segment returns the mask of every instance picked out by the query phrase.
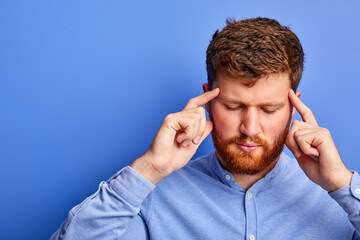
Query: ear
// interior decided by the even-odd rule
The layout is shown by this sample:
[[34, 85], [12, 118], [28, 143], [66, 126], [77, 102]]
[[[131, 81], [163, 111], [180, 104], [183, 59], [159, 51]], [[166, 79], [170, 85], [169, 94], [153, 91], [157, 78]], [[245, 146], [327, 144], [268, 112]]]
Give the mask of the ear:
[[[208, 92], [209, 90], [209, 88], [208, 83], [205, 83], [202, 85], [204, 93]], [[210, 106], [209, 107], [209, 102], [205, 104], [205, 108], [207, 111], [208, 112], [209, 112]]]
[[[296, 111], [295, 107], [293, 105], [292, 107], [292, 112], [291, 119], [293, 119], [295, 115]], [[301, 97], [301, 92], [300, 91], [296, 91], [295, 95], [299, 98]]]

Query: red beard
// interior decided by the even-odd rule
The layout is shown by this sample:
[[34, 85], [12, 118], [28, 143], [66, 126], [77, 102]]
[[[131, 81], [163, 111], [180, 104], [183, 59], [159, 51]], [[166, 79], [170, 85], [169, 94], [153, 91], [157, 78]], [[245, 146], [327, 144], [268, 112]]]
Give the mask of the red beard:
[[[288, 122], [285, 128], [271, 147], [264, 139], [257, 136], [253, 137], [249, 137], [245, 135], [238, 137], [233, 137], [224, 140], [221, 135], [217, 132], [214, 123], [214, 128], [212, 132], [212, 136], [215, 148], [217, 152], [223, 160], [224, 167], [228, 170], [233, 173], [241, 174], [254, 175], [261, 172], [267, 168], [270, 164], [277, 160], [281, 153], [283, 149], [284, 145], [289, 129], [291, 118], [289, 118]], [[251, 142], [262, 145], [261, 152], [256, 151], [254, 152], [245, 152], [240, 150], [236, 145], [240, 143], [245, 143], [247, 142]]]

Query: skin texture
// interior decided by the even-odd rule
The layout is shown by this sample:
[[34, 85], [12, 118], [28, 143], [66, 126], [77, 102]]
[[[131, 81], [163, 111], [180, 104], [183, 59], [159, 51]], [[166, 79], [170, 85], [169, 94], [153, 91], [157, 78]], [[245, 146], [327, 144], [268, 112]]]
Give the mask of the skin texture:
[[[265, 151], [263, 145], [267, 145], [271, 149], [287, 127], [290, 118], [292, 119], [297, 109], [304, 121], [294, 121], [291, 126], [285, 142], [296, 158], [300, 166], [308, 177], [327, 191], [333, 191], [350, 184], [352, 174], [343, 163], [328, 130], [318, 126], [315, 118], [311, 111], [299, 100], [300, 92], [294, 93], [290, 88], [290, 82], [287, 73], [270, 74], [258, 80], [254, 86], [250, 87], [245, 86], [239, 78], [232, 78], [219, 74], [211, 92], [206, 82], [203, 87], [205, 93], [190, 100], [183, 110], [177, 113], [169, 114], [165, 119], [147, 152], [132, 163], [131, 167], [149, 181], [155, 184], [169, 174], [185, 166], [195, 153], [199, 145], [210, 133], [215, 125], [216, 132], [223, 141], [235, 137], [246, 137], [244, 143], [230, 145], [231, 152], [243, 152], [256, 158], [261, 157]], [[217, 153], [218, 158], [223, 167], [233, 174], [236, 182], [246, 190], [263, 177], [274, 167], [279, 157], [275, 157], [262, 169], [258, 173], [247, 174], [237, 170], [229, 164]], [[212, 117], [212, 121], [206, 120], [204, 105]], [[254, 139], [262, 139], [258, 145]], [[238, 162], [241, 168], [241, 158]]]
[[300, 166], [307, 176], [314, 182], [329, 192], [335, 191], [350, 184], [352, 176], [352, 172], [345, 166], [339, 154], [330, 134], [329, 130], [318, 126], [317, 122], [311, 110], [302, 103], [292, 90], [289, 93], [289, 99], [302, 117], [303, 121], [294, 121], [292, 125], [286, 141], [286, 145], [296, 158]]
[[[281, 151], [277, 146], [280, 138], [280, 144], [284, 144], [283, 134], [287, 129], [289, 121], [293, 116], [288, 96], [288, 92], [290, 88], [290, 82], [288, 78], [288, 74], [273, 74], [258, 80], [254, 86], [250, 87], [244, 85], [241, 79], [229, 77], [225, 75], [217, 75], [218, 81], [214, 83], [214, 87], [219, 87], [221, 91], [219, 96], [206, 106], [215, 126], [213, 133], [213, 138], [219, 138], [219, 140], [213, 142], [225, 142], [229, 139], [234, 138], [240, 139], [237, 143], [233, 143], [227, 146], [227, 150], [225, 155], [221, 148], [217, 148], [218, 158], [223, 167], [233, 174], [237, 183], [241, 185], [244, 189], [248, 189], [252, 184], [266, 175], [273, 167], [279, 158]], [[246, 149], [257, 143], [261, 143], [258, 147]], [[205, 92], [209, 89], [206, 83], [203, 87]], [[228, 159], [228, 155], [233, 155], [232, 159]], [[275, 149], [275, 155], [270, 153]], [[266, 160], [262, 159], [266, 156]]]
[[131, 164], [131, 167], [149, 181], [155, 184], [163, 178], [173, 172], [185, 166], [195, 153], [200, 143], [209, 135], [213, 128], [212, 122], [206, 119], [205, 110], [202, 106], [218, 96], [220, 90], [216, 88], [190, 100], [182, 111], [168, 115], [162, 124], [152, 144], [146, 153]]

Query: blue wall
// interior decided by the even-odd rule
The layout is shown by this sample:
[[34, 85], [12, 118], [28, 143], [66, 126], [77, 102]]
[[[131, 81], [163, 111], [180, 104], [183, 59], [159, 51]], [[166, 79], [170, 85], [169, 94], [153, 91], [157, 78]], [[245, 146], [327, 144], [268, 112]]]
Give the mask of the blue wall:
[[[0, 0], [0, 180], [1, 184], [0, 225], [0, 239], [48, 239], [64, 220], [69, 210], [97, 189], [98, 184], [145, 152], [163, 119], [168, 113], [181, 110], [188, 100], [202, 92], [201, 84], [206, 81], [205, 53], [209, 40], [216, 29], [224, 26], [226, 17], [242, 18], [264, 16], [278, 19], [282, 24], [289, 25], [302, 41], [306, 56], [305, 72], [300, 87], [303, 101], [314, 111], [320, 125], [330, 129], [344, 161], [349, 168], [360, 170], [360, 163], [357, 157], [359, 129], [359, 58], [360, 54], [359, 1], [297, 1], [261, 1], [168, 0], [152, 1], [78, 1]], [[213, 148], [208, 138], [195, 155], [203, 155]]]

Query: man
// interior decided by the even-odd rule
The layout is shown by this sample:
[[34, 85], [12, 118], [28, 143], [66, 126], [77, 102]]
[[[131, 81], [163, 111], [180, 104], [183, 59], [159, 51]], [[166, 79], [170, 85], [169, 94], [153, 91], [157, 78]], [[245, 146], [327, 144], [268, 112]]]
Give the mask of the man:
[[[165, 119], [148, 151], [129, 166], [121, 170], [106, 182], [101, 183], [97, 192], [72, 209], [60, 229], [53, 235], [52, 239], [264, 239], [359, 239], [360, 221], [360, 176], [348, 170], [342, 162], [328, 130], [319, 127], [313, 114], [300, 100], [300, 92], [296, 91], [302, 75], [303, 65], [303, 52], [300, 42], [294, 33], [274, 20], [263, 18], [256, 18], [239, 21], [228, 20], [226, 28], [215, 33], [207, 51], [208, 83], [203, 84], [204, 94], [190, 100], [181, 112], [168, 115]], [[216, 151], [189, 162], [200, 144], [211, 132]], [[292, 159], [281, 152], [285, 143], [297, 159]], [[289, 126], [296, 110], [301, 114], [303, 121], [295, 121]], [[203, 104], [210, 115], [210, 121], [206, 119], [205, 112]]]

